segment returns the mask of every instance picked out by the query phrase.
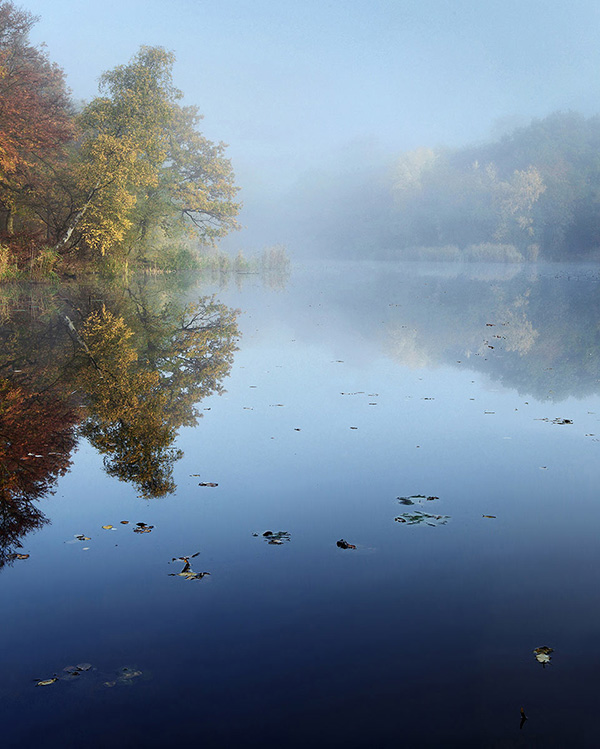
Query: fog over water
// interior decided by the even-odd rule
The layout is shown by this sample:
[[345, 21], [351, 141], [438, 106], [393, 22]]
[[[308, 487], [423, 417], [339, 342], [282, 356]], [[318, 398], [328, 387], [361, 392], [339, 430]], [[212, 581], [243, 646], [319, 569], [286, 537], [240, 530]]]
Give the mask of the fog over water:
[[593, 0], [565, 3], [558, 0], [468, 2], [375, 0], [279, 2], [275, 0], [225, 0], [216, 4], [194, 0], [124, 0], [93, 4], [64, 0], [29, 0], [24, 7], [40, 17], [31, 39], [47, 43], [49, 56], [64, 68], [75, 98], [89, 100], [97, 93], [96, 82], [102, 72], [128, 60], [142, 44], [163, 46], [176, 52], [175, 80], [190, 104], [196, 104], [205, 116], [203, 130], [210, 139], [227, 141], [245, 206], [241, 219], [247, 230], [228, 241], [234, 247], [293, 240], [293, 251], [301, 254], [305, 241], [298, 230], [276, 220], [275, 214], [299, 180], [323, 184], [329, 171], [360, 169], [376, 160], [421, 146], [457, 146], [484, 141], [557, 110], [577, 110], [586, 115], [595, 114], [600, 96], [598, 31], [600, 26], [600, 6]]

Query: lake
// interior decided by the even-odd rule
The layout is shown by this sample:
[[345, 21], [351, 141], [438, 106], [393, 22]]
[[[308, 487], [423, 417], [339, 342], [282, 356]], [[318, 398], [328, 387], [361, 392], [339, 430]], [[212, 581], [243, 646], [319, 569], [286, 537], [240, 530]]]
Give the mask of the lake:
[[3, 615], [2, 681], [3, 747], [263, 747], [558, 747], [598, 745], [596, 678], [599, 659], [600, 266], [337, 263], [295, 267], [290, 276], [144, 277], [118, 283], [97, 280], [54, 287], [0, 286], [0, 603]]

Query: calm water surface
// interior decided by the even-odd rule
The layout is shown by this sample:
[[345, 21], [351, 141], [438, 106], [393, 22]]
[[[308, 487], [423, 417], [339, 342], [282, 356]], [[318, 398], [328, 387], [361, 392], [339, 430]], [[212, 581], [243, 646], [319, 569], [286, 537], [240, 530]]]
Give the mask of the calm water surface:
[[[0, 289], [0, 383], [2, 679], [0, 685], [3, 747], [265, 747], [534, 747], [597, 746], [600, 742], [598, 713], [600, 521], [600, 267], [508, 267], [380, 264], [297, 268], [288, 280], [248, 276], [223, 283], [198, 279], [135, 280], [128, 284]], [[533, 649], [553, 648], [548, 665], [537, 662]], [[286, 532], [277, 545], [263, 532]], [[337, 548], [343, 538], [357, 549]]]

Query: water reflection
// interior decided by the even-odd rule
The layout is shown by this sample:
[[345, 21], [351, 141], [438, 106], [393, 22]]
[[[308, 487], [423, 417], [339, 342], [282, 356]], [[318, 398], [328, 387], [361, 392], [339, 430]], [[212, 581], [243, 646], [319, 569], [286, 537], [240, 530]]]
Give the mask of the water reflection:
[[551, 274], [521, 272], [513, 278], [503, 282], [464, 277], [449, 279], [421, 278], [419, 286], [414, 286], [401, 306], [394, 308], [388, 323], [386, 344], [391, 355], [403, 363], [418, 367], [445, 364], [485, 372], [493, 379], [526, 395], [558, 402], [570, 396], [581, 397], [598, 392], [600, 364], [600, 301], [595, 280], [587, 277], [556, 278]]
[[377, 339], [379, 351], [372, 350], [369, 355], [375, 356], [382, 351], [402, 365], [417, 369], [445, 365], [484, 372], [492, 379], [532, 397], [560, 401], [570, 396], [581, 397], [600, 391], [600, 297], [598, 293], [598, 271], [551, 267], [487, 266], [461, 267], [456, 265], [408, 263], [380, 268], [374, 266], [354, 276], [354, 283], [330, 302], [331, 314], [337, 316], [339, 327], [353, 332], [354, 337], [365, 341]]
[[70, 287], [67, 292], [33, 295], [30, 289], [11, 288], [3, 296], [0, 338], [0, 566], [13, 559], [21, 537], [45, 523], [43, 513], [31, 502], [47, 494], [71, 464], [71, 452], [82, 435], [104, 456], [105, 471], [121, 480], [133, 483], [143, 497], [159, 497], [175, 490], [172, 465], [183, 455], [173, 444], [179, 427], [194, 425], [199, 415], [196, 404], [209, 394], [222, 391], [221, 381], [228, 375], [237, 346], [237, 312], [208, 296], [189, 306], [163, 288], [143, 282], [128, 286]]

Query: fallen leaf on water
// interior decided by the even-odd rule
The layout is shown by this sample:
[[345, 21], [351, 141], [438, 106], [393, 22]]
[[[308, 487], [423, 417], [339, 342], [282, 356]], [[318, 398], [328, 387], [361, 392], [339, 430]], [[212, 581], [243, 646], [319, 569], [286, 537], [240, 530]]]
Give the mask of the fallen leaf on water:
[[45, 686], [50, 685], [58, 681], [58, 677], [55, 676], [54, 678], [42, 680], [37, 681], [36, 687], [37, 686]]
[[29, 558], [30, 556], [31, 555], [27, 554], [16, 553], [13, 557], [19, 560], [24, 560]]
[[407, 506], [414, 505], [416, 500], [421, 504], [421, 500], [431, 501], [438, 500], [440, 497], [431, 495], [430, 496], [424, 495], [411, 495], [406, 497], [397, 497], [397, 500], [402, 504]]
[[282, 545], [286, 541], [290, 541], [290, 536], [289, 532], [283, 531], [274, 532], [270, 531], [265, 531], [262, 535], [269, 544], [274, 545]]
[[106, 530], [114, 530], [114, 529], [113, 525], [103, 525], [102, 528]]
[[550, 664], [551, 658], [551, 653], [554, 653], [553, 648], [546, 646], [541, 646], [533, 650], [536, 660], [541, 663], [544, 669], [546, 664]]
[[336, 546], [342, 549], [356, 549], [356, 545], [348, 543], [345, 539], [341, 539], [336, 542]]
[[134, 529], [133, 527], [133, 532], [138, 533], [150, 533], [154, 527], [153, 525], [147, 525], [142, 522], [138, 522], [140, 523], [136, 523], [136, 527]]
[[524, 711], [524, 707], [521, 707], [520, 710], [521, 717], [520, 724], [520, 729], [522, 729], [524, 724], [527, 720], [527, 717]]
[[497, 517], [493, 515], [482, 515], [483, 518], [489, 518], [494, 519]]
[[436, 515], [431, 514], [420, 511], [416, 511], [413, 513], [404, 513], [394, 519], [398, 522], [410, 525], [415, 525], [424, 523], [433, 527], [446, 524], [450, 518], [450, 516]]
[[206, 487], [217, 487], [218, 485], [218, 483], [210, 482], [201, 482], [200, 481], [199, 486]]
[[120, 521], [120, 523], [126, 525], [124, 524], [129, 524], [130, 521], [126, 520], [124, 521]]

